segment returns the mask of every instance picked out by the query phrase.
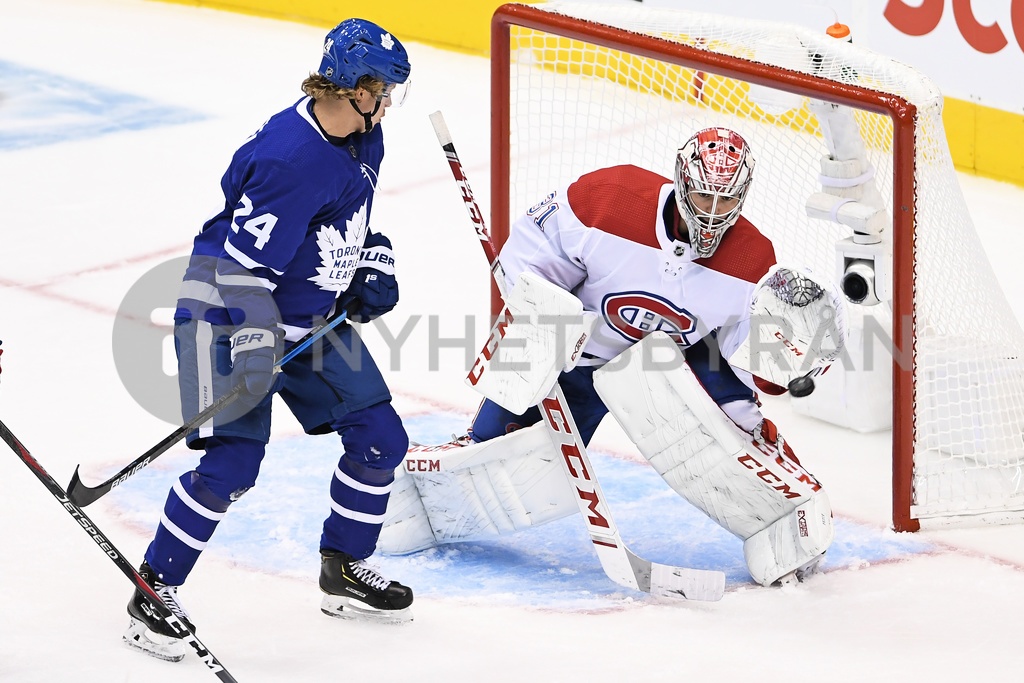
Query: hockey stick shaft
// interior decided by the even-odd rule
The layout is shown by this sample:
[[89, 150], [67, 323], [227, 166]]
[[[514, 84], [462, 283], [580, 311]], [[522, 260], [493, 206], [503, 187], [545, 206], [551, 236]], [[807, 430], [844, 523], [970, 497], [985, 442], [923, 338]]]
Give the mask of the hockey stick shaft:
[[466, 177], [462, 164], [441, 111], [437, 111], [430, 115], [430, 119], [448, 162], [455, 181], [460, 189], [463, 201], [489, 264], [494, 281], [502, 298], [506, 295], [506, 289], [503, 272], [500, 265], [497, 248], [492, 240], [481, 211]]
[[[623, 543], [607, 502], [560, 385], [556, 382], [549, 394], [539, 406], [554, 446], [559, 450], [564, 473], [577, 494], [576, 500], [603, 569], [612, 580], [621, 585], [665, 597], [705, 600], [720, 600], [724, 592], [725, 577], [722, 572], [687, 569], [655, 564], [637, 556]], [[506, 294], [505, 277], [498, 258], [499, 252], [488, 231], [481, 211], [475, 200], [442, 113], [438, 111], [429, 116], [448, 162], [491, 268], [492, 275], [503, 298]]]
[[220, 680], [230, 683], [238, 683], [213, 654], [173, 613], [155, 592], [138, 573], [133, 566], [75, 503], [1, 420], [0, 422], [0, 436], [28, 467], [39, 480], [85, 532], [89, 535], [106, 556], [145, 594], [161, 618], [175, 633], [189, 644], [204, 663]]
[[[67, 492], [70, 499], [78, 506], [85, 507], [102, 497], [147, 466], [155, 459], [164, 453], [186, 436], [188, 432], [202, 425], [238, 399], [244, 389], [244, 384], [239, 383], [166, 437], [105, 481], [94, 487], [85, 486], [81, 481], [79, 471], [80, 466], [76, 467], [68, 486]], [[274, 365], [277, 370], [320, 339], [347, 319], [350, 312], [343, 310], [312, 330], [292, 346], [286, 354]]]

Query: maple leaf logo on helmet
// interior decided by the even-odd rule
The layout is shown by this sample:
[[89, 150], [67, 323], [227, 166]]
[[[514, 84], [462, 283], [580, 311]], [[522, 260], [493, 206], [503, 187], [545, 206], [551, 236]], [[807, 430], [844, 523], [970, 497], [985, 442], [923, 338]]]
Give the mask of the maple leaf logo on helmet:
[[368, 76], [387, 84], [403, 84], [409, 80], [411, 68], [407, 52], [401, 42], [390, 33], [371, 21], [354, 18], [344, 20], [328, 33], [325, 40], [323, 56], [318, 72], [340, 88], [356, 88], [361, 77]]

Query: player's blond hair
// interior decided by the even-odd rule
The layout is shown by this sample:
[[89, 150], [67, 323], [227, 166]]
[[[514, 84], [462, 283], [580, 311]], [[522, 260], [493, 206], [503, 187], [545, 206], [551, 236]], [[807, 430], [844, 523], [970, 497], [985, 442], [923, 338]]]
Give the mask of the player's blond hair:
[[383, 96], [385, 87], [385, 82], [366, 75], [359, 77], [355, 89], [338, 86], [320, 74], [312, 73], [301, 83], [301, 88], [304, 93], [316, 100], [343, 99], [354, 99], [356, 89], [361, 88], [366, 90], [375, 97], [379, 98]]

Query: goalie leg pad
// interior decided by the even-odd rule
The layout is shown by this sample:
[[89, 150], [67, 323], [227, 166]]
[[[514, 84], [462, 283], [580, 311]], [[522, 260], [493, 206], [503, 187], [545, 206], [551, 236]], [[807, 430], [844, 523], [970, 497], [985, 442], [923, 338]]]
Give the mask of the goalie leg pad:
[[385, 554], [403, 554], [445, 543], [506, 534], [573, 514], [578, 510], [544, 425], [539, 424], [488, 441], [462, 446], [447, 444], [437, 447], [411, 447], [403, 468], [397, 474], [377, 548]]
[[[820, 494], [822, 486], [805, 470], [770, 443], [759, 443], [733, 423], [705, 392], [667, 335], [655, 332], [623, 354], [623, 361], [616, 361], [614, 370], [595, 372], [595, 387], [620, 425], [650, 463], [677, 493], [733, 534], [745, 541], [767, 530], [767, 536], [751, 543], [751, 574], [757, 581], [770, 583], [821, 555], [832, 540], [830, 510], [827, 523], [814, 530], [813, 542], [800, 535], [800, 518], [828, 508], [827, 498]], [[659, 372], [644, 367], [643, 359], [656, 359]], [[819, 507], [802, 507], [815, 498]], [[679, 356], [679, 363], [669, 363], [672, 353]], [[782, 532], [796, 528], [796, 532], [787, 537]]]
[[819, 491], [808, 500], [786, 515], [744, 541], [744, 555], [750, 572], [755, 581], [767, 586], [793, 573], [799, 573], [817, 562], [831, 544], [834, 537], [833, 517], [827, 494], [823, 491]]
[[[382, 528], [379, 535], [376, 548], [386, 554], [405, 554], [428, 548], [437, 544], [424, 506], [412, 475], [402, 467], [395, 471], [395, 477], [388, 503]], [[411, 456], [415, 447], [409, 451]]]

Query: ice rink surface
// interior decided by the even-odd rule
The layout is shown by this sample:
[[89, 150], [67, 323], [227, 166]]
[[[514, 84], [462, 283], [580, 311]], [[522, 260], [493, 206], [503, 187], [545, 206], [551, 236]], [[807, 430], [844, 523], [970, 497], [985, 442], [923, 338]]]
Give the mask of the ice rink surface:
[[[400, 628], [335, 621], [320, 615], [316, 548], [339, 444], [335, 437], [305, 437], [284, 409], [275, 413], [274, 435], [258, 487], [234, 506], [181, 593], [206, 643], [239, 681], [812, 681], [1012, 681], [1020, 679], [1020, 615], [1024, 613], [1024, 526], [928, 531], [913, 535], [891, 533], [889, 434], [854, 435], [791, 412], [786, 401], [771, 401], [765, 408], [830, 493], [838, 532], [823, 574], [800, 586], [765, 590], [748, 581], [739, 542], [692, 511], [647, 467], [611, 425], [603, 425], [593, 443], [594, 458], [627, 544], [652, 560], [727, 571], [729, 592], [716, 604], [668, 604], [618, 588], [604, 576], [579, 521], [572, 518], [511, 536], [378, 561], [383, 570], [416, 590], [415, 621]], [[110, 346], [115, 318], [125, 293], [154, 267], [188, 253], [194, 233], [218, 202], [218, 181], [233, 150], [269, 116], [298, 100], [300, 79], [317, 66], [324, 29], [141, 0], [0, 0], [0, 338], [4, 343], [0, 417], [63, 486], [79, 462], [86, 483], [97, 483], [153, 445], [176, 426], [145, 411], [121, 383]], [[465, 429], [478, 399], [461, 381], [486, 332], [489, 274], [426, 115], [443, 109], [480, 205], [489, 210], [488, 67], [486, 60], [409, 43], [414, 86], [406, 106], [389, 110], [384, 123], [388, 147], [371, 225], [393, 239], [403, 299], [382, 327], [364, 328], [414, 439], [433, 443]], [[214, 680], [194, 656], [172, 665], [131, 652], [120, 643], [131, 586], [6, 446], [1, 457], [0, 680], [22, 683], [59, 681], [151, 683]], [[197, 457], [180, 446], [87, 510], [104, 533], [135, 563], [141, 560], [170, 482]], [[1000, 282], [1011, 295], [1024, 287], [1024, 189], [962, 174], [961, 185]]]

